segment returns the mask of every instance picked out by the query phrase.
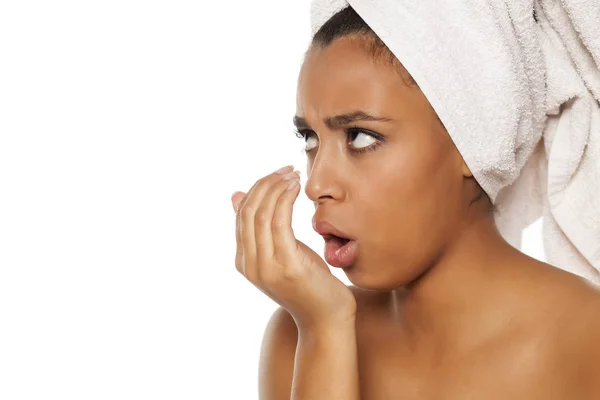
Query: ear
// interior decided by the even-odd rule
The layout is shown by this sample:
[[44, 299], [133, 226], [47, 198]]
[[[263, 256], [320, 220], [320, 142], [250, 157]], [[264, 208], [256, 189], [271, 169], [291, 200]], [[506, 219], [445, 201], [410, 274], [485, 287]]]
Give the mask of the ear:
[[463, 176], [468, 177], [472, 177], [473, 175], [470, 169], [462, 158], [461, 156], [461, 164], [462, 172]]

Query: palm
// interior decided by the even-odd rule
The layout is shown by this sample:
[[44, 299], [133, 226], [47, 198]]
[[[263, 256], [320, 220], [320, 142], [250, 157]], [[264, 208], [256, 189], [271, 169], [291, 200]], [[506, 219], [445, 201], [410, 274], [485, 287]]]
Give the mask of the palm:
[[322, 269], [326, 271], [331, 275], [331, 272], [325, 261], [314, 251], [300, 240], [296, 239], [297, 247], [298, 245], [298, 250], [301, 255], [304, 264], [309, 268], [317, 267]]
[[333, 274], [324, 260], [315, 252], [300, 240], [296, 239], [298, 255], [302, 265], [315, 274], [315, 277], [319, 277], [314, 281], [321, 283], [320, 287], [324, 290], [328, 297], [336, 297], [340, 299], [346, 299], [341, 304], [349, 304], [354, 302], [355, 300], [354, 296], [349, 288]]

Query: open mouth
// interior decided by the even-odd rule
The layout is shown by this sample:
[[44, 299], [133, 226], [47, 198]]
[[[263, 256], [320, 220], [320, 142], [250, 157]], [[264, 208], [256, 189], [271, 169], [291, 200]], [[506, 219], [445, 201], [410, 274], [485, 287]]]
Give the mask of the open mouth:
[[328, 241], [330, 240], [338, 242], [341, 245], [339, 246], [343, 246], [346, 244], [350, 241], [350, 239], [342, 238], [334, 235], [330, 235], [324, 240]]
[[357, 241], [352, 239], [344, 238], [330, 234], [324, 237], [325, 239], [324, 254], [325, 261], [332, 266], [342, 268], [348, 267], [354, 263], [357, 258]]

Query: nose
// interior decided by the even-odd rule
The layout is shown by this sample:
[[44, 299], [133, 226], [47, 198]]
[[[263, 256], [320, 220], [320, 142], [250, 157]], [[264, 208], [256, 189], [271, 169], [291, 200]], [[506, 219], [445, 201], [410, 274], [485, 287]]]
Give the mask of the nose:
[[335, 151], [332, 147], [329, 152], [325, 151], [322, 142], [318, 149], [313, 161], [308, 160], [307, 165], [308, 175], [304, 190], [308, 198], [312, 201], [316, 207], [318, 203], [331, 199], [340, 200], [343, 194], [342, 174], [343, 164], [334, 153]]

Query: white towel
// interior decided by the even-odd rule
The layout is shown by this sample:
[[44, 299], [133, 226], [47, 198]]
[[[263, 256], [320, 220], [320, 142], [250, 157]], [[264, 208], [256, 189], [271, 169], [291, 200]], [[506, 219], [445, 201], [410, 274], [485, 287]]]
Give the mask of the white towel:
[[522, 230], [542, 216], [546, 262], [600, 284], [600, 2], [596, 0], [399, 0], [312, 0], [311, 21], [313, 35], [336, 12], [350, 4], [396, 56], [418, 84], [445, 127], [475, 178], [498, 208], [496, 223], [504, 238], [520, 250]]

